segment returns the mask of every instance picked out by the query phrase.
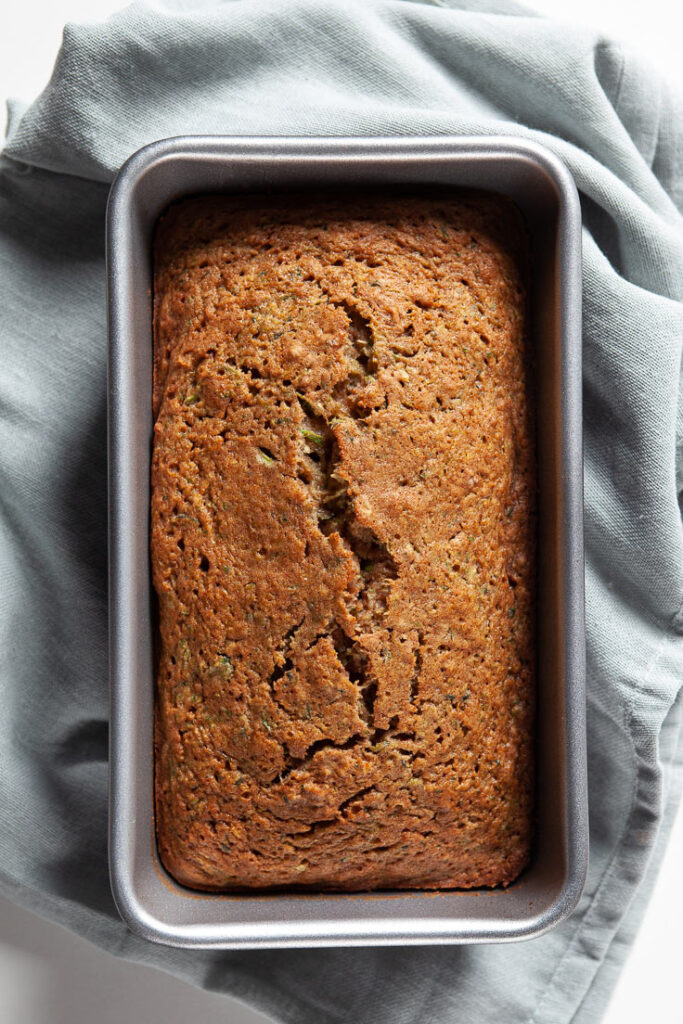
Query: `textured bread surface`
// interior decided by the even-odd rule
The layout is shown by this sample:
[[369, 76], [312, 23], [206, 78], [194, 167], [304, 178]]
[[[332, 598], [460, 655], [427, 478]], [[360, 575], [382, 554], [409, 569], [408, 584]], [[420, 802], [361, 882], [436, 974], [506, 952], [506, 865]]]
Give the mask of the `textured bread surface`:
[[154, 431], [150, 552], [159, 613], [156, 712], [156, 825], [161, 861], [178, 881], [192, 888], [424, 889], [508, 885], [527, 863], [532, 831], [532, 776], [535, 475], [524, 329], [524, 242], [517, 212], [506, 201], [484, 193], [442, 197], [194, 198], [173, 205], [157, 227], [154, 272]]

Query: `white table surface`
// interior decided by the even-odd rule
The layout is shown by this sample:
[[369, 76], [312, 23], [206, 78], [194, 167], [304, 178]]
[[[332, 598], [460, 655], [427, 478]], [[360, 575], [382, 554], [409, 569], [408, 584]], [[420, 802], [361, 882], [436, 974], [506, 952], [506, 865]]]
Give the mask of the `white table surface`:
[[[202, 992], [164, 973], [118, 960], [55, 925], [46, 922], [0, 899], [0, 1024], [147, 1024], [186, 1024], [191, 1021], [213, 1024], [263, 1024], [265, 1018], [227, 997]], [[683, 1024], [682, 942], [683, 894], [679, 873], [683, 860], [683, 808], [679, 812], [655, 891], [637, 938], [616, 987], [602, 1024]], [[65, 22], [100, 20], [122, 6], [117, 0], [22, 0], [4, 5], [0, 20], [0, 102], [11, 96], [30, 101], [47, 83]], [[683, 92], [683, 62], [681, 55], [683, 8], [679, 0], [574, 0], [570, 5], [564, 0], [530, 0], [538, 11], [598, 28], [632, 46]]]

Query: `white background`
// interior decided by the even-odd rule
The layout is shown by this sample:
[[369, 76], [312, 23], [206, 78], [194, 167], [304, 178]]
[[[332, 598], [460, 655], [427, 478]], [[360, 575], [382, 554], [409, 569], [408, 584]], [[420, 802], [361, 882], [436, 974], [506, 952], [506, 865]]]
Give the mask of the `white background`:
[[[158, 971], [117, 960], [62, 929], [0, 900], [0, 1024], [190, 1024], [261, 1024], [266, 1019], [226, 997], [204, 993]], [[680, 870], [683, 863], [683, 809], [679, 814], [652, 900], [604, 1020], [604, 1024], [683, 1024], [683, 987], [679, 979], [683, 966], [683, 890]], [[0, 21], [0, 104], [9, 96], [30, 101], [47, 83], [65, 22], [103, 19], [123, 5], [115, 0], [19, 0], [5, 6]], [[596, 27], [611, 36], [619, 37], [636, 49], [683, 93], [683, 11], [678, 0], [570, 0], [530, 0], [530, 5], [547, 14]]]

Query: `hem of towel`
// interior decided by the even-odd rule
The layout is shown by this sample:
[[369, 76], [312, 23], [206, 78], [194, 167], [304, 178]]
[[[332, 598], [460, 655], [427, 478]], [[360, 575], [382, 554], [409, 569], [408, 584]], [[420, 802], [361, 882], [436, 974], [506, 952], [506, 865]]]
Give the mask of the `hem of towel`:
[[[644, 743], [637, 740], [639, 729], [629, 707], [624, 707], [624, 725], [632, 741], [633, 762], [636, 774], [630, 807], [620, 836], [584, 916], [577, 921], [574, 931], [547, 984], [540, 993], [526, 1024], [556, 1024], [558, 1005], [563, 1007], [562, 1021], [577, 1021], [579, 1013], [591, 990], [601, 979], [601, 969], [611, 953], [614, 960], [614, 942], [627, 922], [634, 901], [638, 897], [642, 908], [637, 915], [641, 918], [655, 884], [668, 841], [676, 811], [683, 794], [683, 774], [675, 770], [683, 761], [683, 686], [670, 699], [657, 737], [646, 736]], [[669, 757], [663, 762], [658, 756], [662, 731], [666, 727], [676, 730]], [[665, 637], [649, 668], [650, 674], [680, 638], [669, 633]], [[607, 905], [614, 897], [612, 882], [629, 895], [618, 913]], [[605, 986], [603, 995], [605, 1006], [617, 982], [618, 972]], [[653, 818], [659, 813], [659, 822], [651, 842], [638, 842], [638, 837], [651, 835]], [[585, 975], [578, 986], [575, 974], [579, 965]], [[618, 962], [621, 968], [628, 954], [626, 947]], [[598, 932], [597, 940], [590, 935], [592, 929]]]
[[[650, 898], [657, 882], [671, 832], [678, 813], [682, 813], [683, 793], [683, 687], [678, 693], [661, 730], [669, 730], [674, 734], [670, 742], [669, 756], [664, 759], [663, 781], [665, 796], [660, 825], [642, 881], [635, 891], [630, 906], [605, 953], [601, 971], [594, 978], [575, 1014], [572, 1024], [592, 1024], [603, 1017], [613, 995], [625, 964], [631, 952], [634, 939], [638, 933], [650, 903]], [[607, 968], [611, 968], [611, 976], [604, 977], [602, 987], [598, 982], [599, 975], [604, 975]]]

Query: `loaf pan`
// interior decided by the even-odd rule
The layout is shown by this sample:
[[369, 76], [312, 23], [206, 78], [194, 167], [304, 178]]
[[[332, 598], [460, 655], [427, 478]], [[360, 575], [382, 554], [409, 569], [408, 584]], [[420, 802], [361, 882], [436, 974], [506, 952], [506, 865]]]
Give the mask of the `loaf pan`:
[[[189, 137], [161, 140], [138, 151], [123, 166], [111, 190], [106, 224], [109, 321], [109, 500], [111, 729], [110, 746], [110, 867], [113, 892], [120, 913], [132, 930], [148, 939], [180, 947], [262, 947], [495, 942], [535, 937], [564, 919], [576, 905], [586, 879], [588, 850], [585, 719], [584, 585], [582, 517], [580, 206], [572, 178], [558, 159], [538, 145], [510, 137], [345, 139]], [[536, 836], [530, 866], [508, 890], [335, 894], [206, 894], [183, 889], [163, 870], [156, 853], [153, 792], [153, 624], [149, 550], [149, 487], [152, 428], [152, 237], [156, 219], [170, 202], [188, 194], [389, 187], [485, 188], [511, 197], [522, 212], [531, 238], [530, 339], [535, 351], [539, 482], [539, 552]]]

